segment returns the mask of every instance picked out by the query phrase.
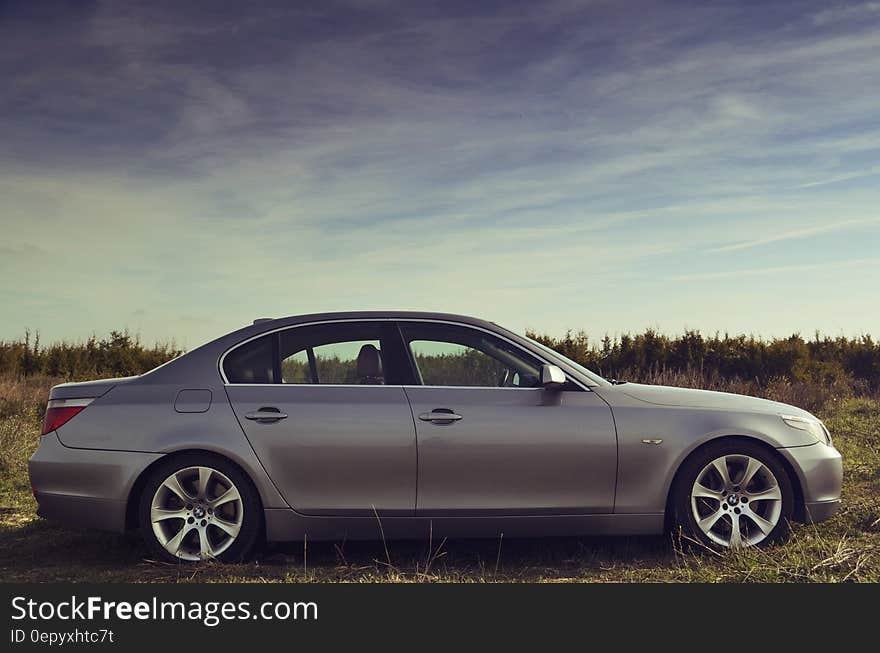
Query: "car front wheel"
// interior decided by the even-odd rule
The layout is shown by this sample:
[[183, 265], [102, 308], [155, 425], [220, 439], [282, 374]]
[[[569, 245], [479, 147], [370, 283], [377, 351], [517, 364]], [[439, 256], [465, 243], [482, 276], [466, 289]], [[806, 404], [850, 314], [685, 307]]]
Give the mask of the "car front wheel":
[[773, 453], [758, 444], [736, 440], [711, 443], [687, 459], [678, 476], [674, 497], [676, 521], [686, 534], [706, 545], [722, 549], [761, 545], [783, 540], [787, 537], [793, 510], [794, 496], [791, 480], [786, 470]]

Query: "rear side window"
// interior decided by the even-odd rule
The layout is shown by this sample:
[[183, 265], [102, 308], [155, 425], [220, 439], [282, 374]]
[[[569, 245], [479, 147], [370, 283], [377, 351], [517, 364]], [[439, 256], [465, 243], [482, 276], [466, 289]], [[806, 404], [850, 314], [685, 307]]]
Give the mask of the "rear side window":
[[312, 346], [283, 358], [281, 365], [282, 383], [288, 384], [319, 383], [323, 384], [372, 385], [385, 385], [384, 367], [382, 363], [382, 348], [380, 339], [349, 340]]
[[230, 383], [275, 383], [274, 346], [275, 336], [271, 334], [247, 343], [231, 351], [224, 359], [223, 368], [225, 375]]
[[380, 322], [348, 322], [296, 327], [279, 333], [280, 383], [291, 384], [379, 385], [400, 383], [401, 370], [399, 337], [393, 324]]
[[232, 351], [226, 357], [222, 366], [229, 383], [318, 384], [349, 385], [397, 385], [413, 383], [414, 379], [407, 354], [395, 325], [389, 322], [369, 321], [365, 322], [345, 322], [294, 327], [259, 338]]

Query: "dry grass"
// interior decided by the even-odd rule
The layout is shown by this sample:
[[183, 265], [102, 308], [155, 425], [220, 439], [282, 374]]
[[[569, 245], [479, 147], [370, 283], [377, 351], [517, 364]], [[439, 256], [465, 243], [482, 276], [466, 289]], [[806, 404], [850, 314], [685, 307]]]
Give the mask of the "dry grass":
[[22, 379], [8, 376], [0, 376], [0, 418], [21, 415], [38, 415], [42, 416], [51, 386], [65, 382], [63, 378], [47, 376], [33, 376]]
[[844, 377], [833, 379], [826, 383], [819, 383], [802, 380], [794, 380], [782, 377], [763, 381], [756, 379], [726, 378], [717, 374], [705, 373], [698, 370], [676, 371], [662, 369], [644, 370], [630, 370], [620, 375], [622, 379], [640, 383], [692, 388], [754, 396], [797, 406], [812, 412], [826, 412], [843, 401], [854, 397], [880, 400], [880, 393]]
[[829, 399], [819, 413], [825, 419], [844, 458], [846, 474], [843, 510], [831, 520], [816, 526], [796, 526], [790, 542], [783, 546], [721, 554], [682, 545], [671, 537], [507, 539], [486, 540], [295, 543], [271, 547], [246, 565], [205, 564], [198, 567], [160, 563], [147, 559], [145, 550], [135, 537], [65, 529], [37, 518], [26, 472], [26, 459], [38, 444], [40, 411], [51, 379], [40, 379], [26, 383], [1, 382], [3, 405], [20, 407], [20, 411], [0, 417], [0, 577], [7, 581], [179, 582], [204, 581], [275, 582], [689, 582], [878, 582], [880, 572], [880, 402], [867, 399]]

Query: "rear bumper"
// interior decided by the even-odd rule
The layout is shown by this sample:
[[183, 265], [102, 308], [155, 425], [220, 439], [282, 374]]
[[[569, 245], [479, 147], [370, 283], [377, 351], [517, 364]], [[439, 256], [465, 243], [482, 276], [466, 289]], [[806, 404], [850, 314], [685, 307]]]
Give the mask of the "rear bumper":
[[54, 432], [42, 437], [38, 448], [29, 461], [30, 479], [38, 505], [38, 515], [67, 525], [121, 532], [125, 530], [127, 501], [135, 481], [143, 470], [163, 454], [71, 448], [63, 445]]
[[41, 517], [68, 526], [95, 529], [116, 532], [124, 532], [126, 517], [126, 502], [40, 492], [36, 491], [34, 495], [38, 503], [37, 514]]

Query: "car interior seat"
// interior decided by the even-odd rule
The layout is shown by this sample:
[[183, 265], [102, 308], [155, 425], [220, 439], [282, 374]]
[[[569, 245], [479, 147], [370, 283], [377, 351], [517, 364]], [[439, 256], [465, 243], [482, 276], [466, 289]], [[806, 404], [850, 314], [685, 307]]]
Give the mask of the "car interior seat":
[[360, 350], [357, 359], [357, 372], [358, 384], [379, 385], [384, 384], [383, 370], [382, 369], [380, 352], [373, 344], [364, 344]]

